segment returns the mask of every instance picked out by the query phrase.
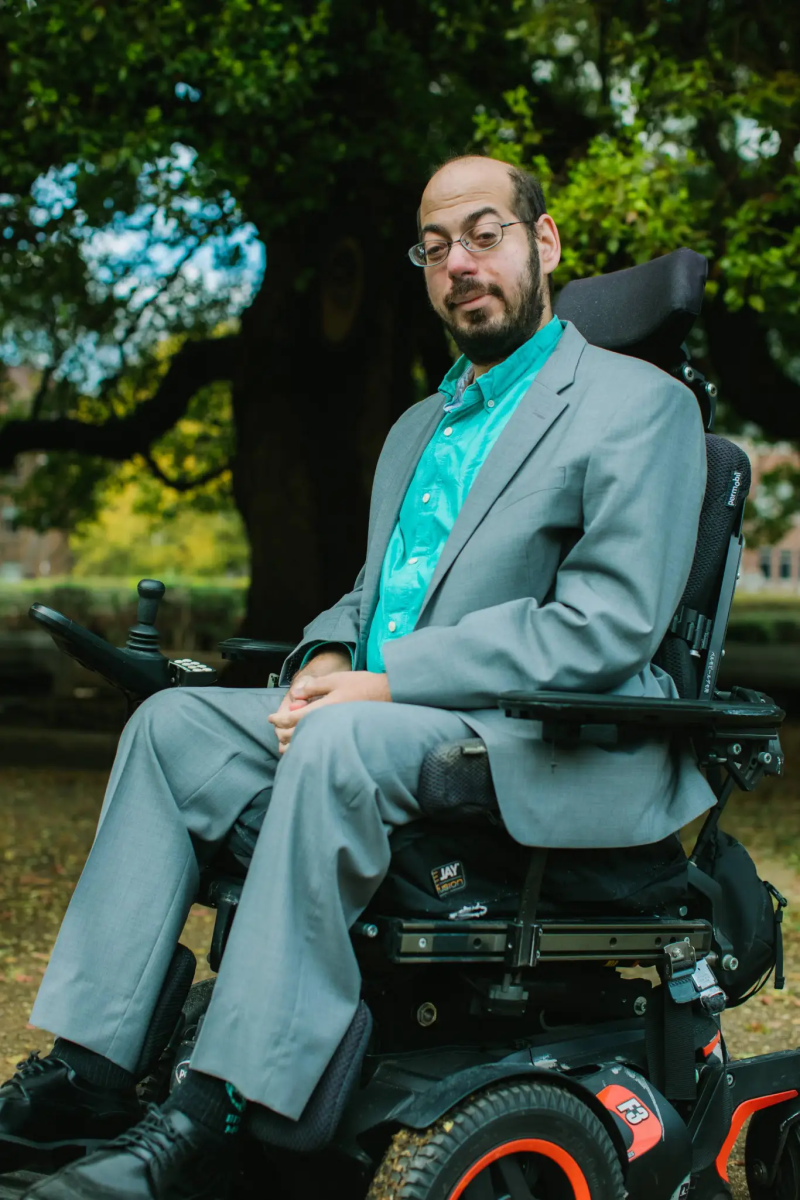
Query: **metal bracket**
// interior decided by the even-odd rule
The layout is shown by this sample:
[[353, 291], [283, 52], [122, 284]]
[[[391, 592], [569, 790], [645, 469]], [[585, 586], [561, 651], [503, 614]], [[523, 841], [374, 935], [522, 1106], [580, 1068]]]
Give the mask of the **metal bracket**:
[[518, 920], [508, 922], [506, 950], [506, 961], [511, 970], [518, 970], [523, 967], [532, 967], [536, 965], [540, 954], [539, 946], [542, 931], [540, 925], [536, 924], [529, 925]]
[[689, 644], [691, 656], [700, 657], [701, 652], [706, 650], [710, 642], [713, 629], [713, 620], [694, 609], [682, 604], [676, 612], [669, 629], [670, 633], [684, 640]]
[[699, 1000], [705, 1009], [713, 1014], [723, 1011], [726, 1005], [726, 997], [706, 960], [702, 959], [698, 962], [695, 947], [685, 940], [665, 945], [664, 977], [673, 1000], [676, 1004], [685, 1004]]
[[[783, 771], [784, 757], [778, 736], [770, 738], [756, 739], [743, 749], [741, 742], [728, 746], [725, 762], [726, 769], [742, 791], [753, 791], [765, 775], [780, 776]], [[743, 760], [746, 752], [749, 756], [746, 762], [737, 760]]]

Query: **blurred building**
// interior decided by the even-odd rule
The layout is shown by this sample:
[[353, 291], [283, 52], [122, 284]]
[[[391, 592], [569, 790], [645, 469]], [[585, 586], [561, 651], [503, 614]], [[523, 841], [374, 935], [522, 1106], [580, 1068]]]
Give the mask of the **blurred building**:
[[[63, 531], [51, 530], [41, 533], [25, 528], [17, 528], [17, 509], [13, 499], [16, 489], [29, 477], [41, 458], [35, 454], [19, 455], [15, 469], [11, 474], [0, 475], [0, 581], [68, 574], [71, 567], [68, 539]], [[31, 395], [38, 381], [36, 373], [24, 367], [5, 369], [3, 382], [5, 386], [0, 396], [0, 418], [8, 411], [10, 404]]]
[[[751, 548], [745, 544], [741, 573], [738, 588], [743, 591], [768, 590], [774, 592], [800, 593], [800, 513], [795, 518], [794, 523], [785, 536], [773, 545], [763, 545]], [[800, 470], [800, 453], [787, 443], [780, 443], [767, 447], [739, 438], [731, 438], [748, 453], [752, 469], [751, 501], [757, 496], [760, 480], [765, 473], [782, 464], [790, 464]]]

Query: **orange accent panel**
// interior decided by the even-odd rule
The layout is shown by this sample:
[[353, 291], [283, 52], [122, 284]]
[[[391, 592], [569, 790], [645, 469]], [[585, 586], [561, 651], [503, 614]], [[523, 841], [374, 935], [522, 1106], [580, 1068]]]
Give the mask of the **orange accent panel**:
[[467, 1171], [447, 1200], [458, 1200], [475, 1177], [486, 1167], [501, 1158], [516, 1153], [538, 1153], [550, 1158], [564, 1171], [572, 1187], [575, 1200], [592, 1200], [589, 1188], [585, 1176], [575, 1159], [559, 1145], [542, 1139], [520, 1139], [500, 1145], [484, 1155]]
[[[606, 1108], [624, 1121], [633, 1136], [633, 1143], [628, 1152], [629, 1162], [645, 1153], [663, 1138], [663, 1128], [659, 1119], [636, 1093], [632, 1092], [629, 1087], [613, 1084], [605, 1087], [597, 1094], [597, 1098]], [[630, 1105], [636, 1106], [631, 1110]], [[632, 1119], [634, 1115], [639, 1119]]]
[[716, 1046], [720, 1043], [721, 1037], [721, 1033], [717, 1032], [713, 1038], [702, 1050], [704, 1056], [707, 1057], [712, 1053]]
[[728, 1162], [729, 1156], [744, 1123], [748, 1116], [757, 1111], [777, 1104], [785, 1100], [796, 1097], [798, 1093], [796, 1089], [750, 1099], [742, 1102], [734, 1111], [729, 1132], [716, 1159], [716, 1170], [723, 1181], [728, 1182]]

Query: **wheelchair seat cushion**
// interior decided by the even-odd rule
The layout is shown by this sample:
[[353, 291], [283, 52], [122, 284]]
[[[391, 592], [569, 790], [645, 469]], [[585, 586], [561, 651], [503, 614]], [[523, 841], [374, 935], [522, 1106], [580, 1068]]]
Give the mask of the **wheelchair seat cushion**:
[[[531, 849], [516, 843], [502, 826], [483, 823], [454, 827], [450, 823], [421, 820], [395, 831], [391, 836], [392, 858], [389, 872], [368, 908], [375, 915], [440, 919], [475, 916], [497, 917], [515, 915]], [[683, 903], [688, 891], [687, 860], [677, 834], [660, 842], [631, 848], [549, 850], [539, 905], [541, 916], [586, 916], [599, 913], [655, 913]]]

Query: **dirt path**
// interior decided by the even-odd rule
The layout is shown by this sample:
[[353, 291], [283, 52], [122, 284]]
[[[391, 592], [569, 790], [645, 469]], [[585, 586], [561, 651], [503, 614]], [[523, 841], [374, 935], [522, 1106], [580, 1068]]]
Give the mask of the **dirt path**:
[[[106, 781], [105, 772], [37, 769], [2, 769], [0, 777], [0, 1079], [10, 1074], [15, 1064], [31, 1050], [49, 1047], [48, 1038], [28, 1023], [29, 1012], [66, 907], [90, 847]], [[785, 923], [787, 988], [782, 992], [767, 990], [748, 1004], [725, 1014], [725, 1032], [734, 1056], [743, 1057], [794, 1046], [800, 1042], [800, 775], [796, 784], [782, 781], [765, 785], [755, 796], [736, 795], [724, 825], [750, 848], [762, 876], [771, 880], [792, 902]], [[213, 912], [195, 905], [181, 939], [194, 950], [198, 959], [198, 979], [209, 974], [205, 959], [213, 926]], [[731, 1179], [736, 1200], [748, 1200], [742, 1169], [742, 1141], [732, 1155]], [[800, 725], [787, 730], [783, 745], [790, 760], [800, 762]]]

